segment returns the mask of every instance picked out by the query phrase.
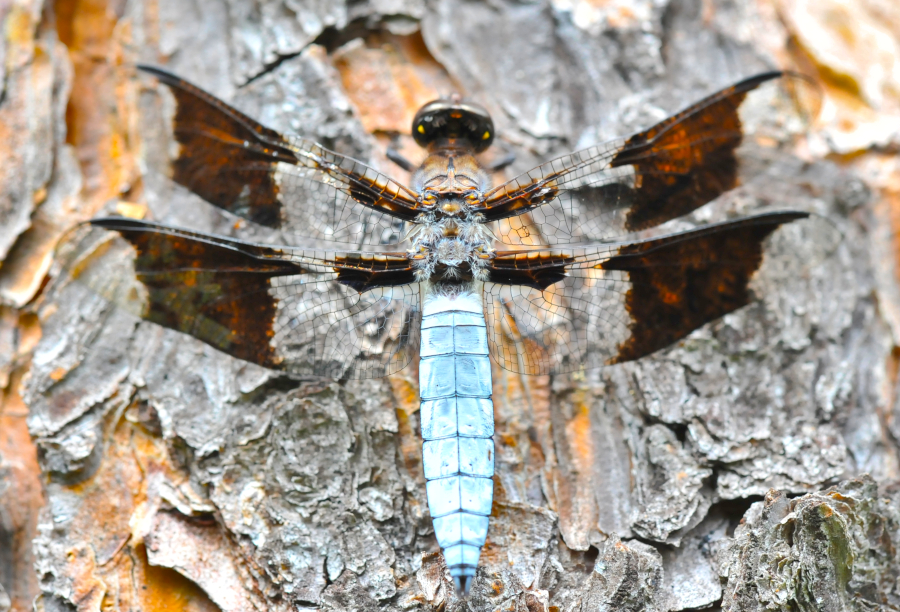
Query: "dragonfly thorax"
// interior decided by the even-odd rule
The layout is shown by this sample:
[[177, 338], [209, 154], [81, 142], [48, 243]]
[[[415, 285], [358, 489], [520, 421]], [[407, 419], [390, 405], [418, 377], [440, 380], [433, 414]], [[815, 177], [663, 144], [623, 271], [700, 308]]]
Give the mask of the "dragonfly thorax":
[[487, 265], [493, 256], [491, 245], [493, 237], [484, 224], [473, 219], [460, 220], [444, 218], [433, 222], [419, 225], [414, 232], [410, 252], [417, 280], [421, 282], [442, 283], [448, 282], [463, 283], [487, 280]]
[[491, 244], [494, 239], [484, 223], [483, 215], [474, 211], [483, 202], [484, 194], [491, 186], [490, 177], [471, 152], [453, 148], [434, 150], [413, 174], [412, 183], [420, 195], [419, 200], [423, 210], [416, 220], [416, 226], [411, 233], [412, 247], [410, 251], [418, 280], [436, 283], [481, 281], [486, 278], [486, 265], [492, 255]]
[[425, 209], [438, 214], [453, 216], [465, 215], [466, 210], [483, 201], [483, 195], [491, 186], [490, 175], [471, 153], [454, 149], [443, 149], [431, 153], [415, 171], [412, 176], [412, 186], [420, 195], [419, 200]]

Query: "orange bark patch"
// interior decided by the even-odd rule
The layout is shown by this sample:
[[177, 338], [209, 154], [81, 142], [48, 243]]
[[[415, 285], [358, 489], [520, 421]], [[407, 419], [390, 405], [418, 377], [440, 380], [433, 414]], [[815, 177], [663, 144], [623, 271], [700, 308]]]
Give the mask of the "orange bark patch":
[[20, 383], [20, 375], [15, 373], [9, 379], [0, 404], [0, 472], [5, 472], [4, 483], [8, 486], [0, 497], [0, 516], [4, 517], [4, 528], [0, 533], [0, 550], [0, 563], [12, 562], [0, 570], [4, 588], [11, 599], [13, 611], [31, 610], [31, 601], [40, 592], [33, 566], [32, 540], [37, 534], [38, 511], [44, 504], [41, 476], [37, 458], [37, 452], [29, 433], [26, 421], [27, 409], [16, 391]]
[[567, 544], [577, 550], [586, 550], [589, 544], [588, 537], [597, 528], [598, 510], [594, 495], [597, 484], [594, 475], [594, 449], [591, 430], [590, 403], [592, 394], [586, 389], [578, 389], [573, 393], [571, 417], [566, 425], [565, 436], [568, 448], [568, 472], [557, 481], [558, 495], [560, 529]]
[[122, 31], [118, 27], [117, 9], [105, 0], [57, 0], [55, 7], [57, 30], [60, 39], [69, 49], [74, 69], [74, 80], [66, 112], [67, 141], [75, 147], [84, 177], [85, 194], [95, 208], [118, 196], [139, 178], [131, 153], [131, 136], [128, 132], [129, 116], [133, 111], [127, 104], [132, 99], [123, 89], [122, 79], [111, 60], [117, 60], [122, 52]]
[[438, 97], [440, 92], [452, 90], [452, 85], [445, 71], [428, 52], [419, 33], [409, 36], [383, 36], [373, 37], [364, 44], [349, 45], [336, 56], [335, 65], [340, 72], [344, 89], [359, 111], [361, 120], [366, 130], [370, 132], [378, 131], [408, 133], [415, 113], [422, 105]]
[[896, 276], [898, 282], [900, 282], [900, 163], [895, 160], [886, 162], [885, 166], [893, 165], [893, 168], [888, 167], [888, 176], [881, 186], [881, 195], [887, 206], [889, 216], [892, 229], [891, 235], [895, 256], [895, 264], [894, 268]]
[[[153, 484], [163, 480], [177, 488], [186, 478], [170, 463], [164, 442], [123, 419], [116, 424], [109, 423], [104, 434], [104, 456], [96, 470], [79, 483], [68, 485], [58, 483], [51, 486], [71, 491], [79, 501], [71, 507], [72, 517], [67, 523], [66, 541], [74, 543], [67, 552], [65, 572], [73, 587], [71, 600], [79, 610], [119, 609], [212, 611], [217, 609], [198, 586], [173, 571], [149, 566], [142, 540], [147, 517], [157, 509], [160, 503]], [[155, 490], [148, 498], [150, 486]]]
[[400, 372], [392, 375], [387, 378], [392, 390], [393, 395], [397, 403], [396, 411], [400, 441], [399, 446], [407, 472], [413, 479], [424, 481], [421, 462], [422, 458], [422, 443], [419, 429], [412, 418], [413, 414], [419, 410], [418, 373], [418, 364], [415, 362]]
[[35, 25], [32, 20], [30, 11], [21, 6], [17, 5], [12, 7], [5, 21], [3, 33], [9, 44], [17, 46], [30, 46], [33, 42]]
[[169, 612], [174, 610], [189, 612], [217, 612], [219, 609], [199, 586], [172, 569], [149, 565], [144, 545], [135, 546], [134, 556], [136, 573], [140, 587], [135, 593], [139, 609], [145, 612]]
[[569, 438], [574, 459], [580, 473], [590, 473], [593, 463], [593, 445], [591, 437], [591, 425], [589, 405], [587, 401], [587, 391], [579, 390], [576, 394], [576, 400], [573, 407], [575, 411], [567, 427], [567, 433]]

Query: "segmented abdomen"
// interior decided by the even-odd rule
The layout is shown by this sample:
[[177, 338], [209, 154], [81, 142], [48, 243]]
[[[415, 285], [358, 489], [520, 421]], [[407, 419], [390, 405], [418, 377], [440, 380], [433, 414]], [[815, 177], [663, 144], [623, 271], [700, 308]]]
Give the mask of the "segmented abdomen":
[[483, 307], [480, 298], [470, 293], [455, 297], [431, 296], [426, 299], [423, 311], [420, 371], [420, 388], [424, 467], [427, 497], [437, 539], [458, 588], [465, 591], [477, 565], [480, 552], [486, 538], [493, 491], [493, 406], [491, 398], [491, 375]]

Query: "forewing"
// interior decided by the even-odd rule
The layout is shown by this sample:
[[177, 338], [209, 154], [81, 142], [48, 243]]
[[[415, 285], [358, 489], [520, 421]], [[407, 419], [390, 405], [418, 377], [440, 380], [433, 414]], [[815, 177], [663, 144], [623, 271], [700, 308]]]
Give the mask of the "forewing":
[[781, 228], [801, 226], [815, 239], [835, 238], [828, 221], [800, 212], [781, 212], [755, 216], [668, 236], [630, 243], [575, 250], [498, 253], [491, 266], [491, 282], [485, 283], [485, 309], [491, 353], [502, 367], [527, 374], [561, 373], [638, 359], [675, 343], [699, 327], [755, 300], [752, 280], [767, 257], [770, 236]]
[[507, 244], [536, 246], [573, 244], [607, 240], [657, 226], [687, 214], [766, 170], [775, 149], [806, 130], [818, 107], [818, 90], [801, 75], [774, 72], [757, 75], [716, 93], [652, 127], [628, 138], [569, 154], [546, 163], [488, 193], [482, 213], [488, 221], [500, 221], [497, 237]]
[[58, 251], [66, 278], [80, 281], [101, 296], [147, 320], [194, 337], [225, 353], [264, 366], [302, 376], [324, 376], [336, 378], [375, 378], [403, 369], [418, 352], [419, 314], [418, 290], [404, 254], [396, 255], [310, 251], [254, 245], [219, 237], [128, 219], [112, 218], [95, 220], [77, 227]]
[[160, 69], [142, 66], [142, 70], [153, 75], [171, 91], [175, 104], [171, 131], [178, 144], [177, 151], [169, 162], [168, 173], [175, 182], [187, 188], [215, 206], [262, 226], [284, 230], [285, 235], [336, 242], [355, 246], [396, 244], [404, 238], [404, 223], [413, 220], [418, 213], [415, 193], [362, 163], [330, 151], [309, 140], [285, 136], [256, 122], [220, 100], [185, 81]]

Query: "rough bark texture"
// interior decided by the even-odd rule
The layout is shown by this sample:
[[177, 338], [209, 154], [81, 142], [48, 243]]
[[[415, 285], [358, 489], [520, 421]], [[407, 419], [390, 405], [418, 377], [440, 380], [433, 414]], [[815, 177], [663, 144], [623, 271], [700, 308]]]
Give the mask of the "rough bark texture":
[[[300, 0], [6, 0], [0, 3], [0, 273], [0, 383], [0, 608], [60, 610], [469, 610], [473, 611], [900, 610], [900, 458], [898, 246], [893, 231], [900, 223], [900, 8], [890, 0], [861, 0], [853, 6], [826, 1], [624, 0], [618, 2], [477, 0]], [[393, 132], [406, 132], [415, 107], [443, 92], [464, 91], [492, 111], [503, 145], [519, 155], [510, 177], [548, 158], [646, 125], [712, 89], [774, 65], [794, 66], [817, 77], [826, 96], [824, 122], [804, 159], [787, 155], [766, 175], [728, 197], [727, 209], [743, 212], [768, 203], [827, 215], [844, 236], [828, 253], [799, 235], [756, 280], [762, 300], [701, 329], [674, 347], [641, 361], [580, 375], [528, 378], [495, 369], [497, 469], [494, 514], [478, 577], [467, 602], [454, 594], [430, 527], [421, 468], [415, 366], [382, 381], [295, 381], [228, 357], [192, 339], [134, 319], [74, 284], [57, 291], [45, 285], [55, 239], [75, 221], [118, 209], [176, 224], [228, 233], [229, 222], [153, 170], [168, 144], [166, 99], [132, 67], [139, 62], [165, 65], [276, 129], [303, 134], [406, 179], [383, 155]], [[407, 137], [400, 142], [411, 158], [419, 155]]]

